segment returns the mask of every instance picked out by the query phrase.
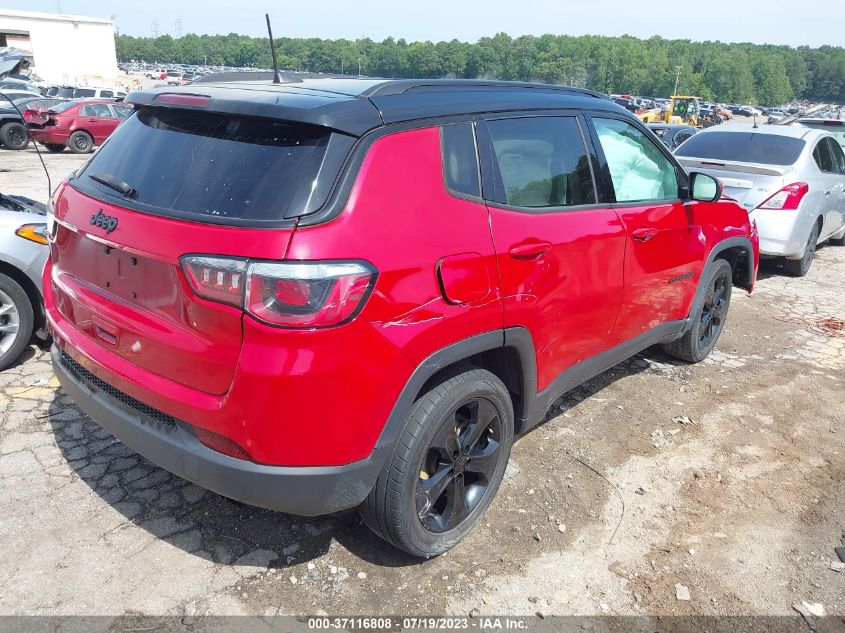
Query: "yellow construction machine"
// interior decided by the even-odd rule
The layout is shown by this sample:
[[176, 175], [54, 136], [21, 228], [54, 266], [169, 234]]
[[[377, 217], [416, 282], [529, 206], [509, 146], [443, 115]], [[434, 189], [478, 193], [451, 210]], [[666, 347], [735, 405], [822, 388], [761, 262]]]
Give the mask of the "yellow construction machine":
[[661, 123], [697, 126], [701, 124], [701, 113], [700, 97], [694, 96], [687, 96], [675, 95], [670, 98], [670, 102], [668, 108], [664, 111], [651, 110], [638, 116], [645, 123]]

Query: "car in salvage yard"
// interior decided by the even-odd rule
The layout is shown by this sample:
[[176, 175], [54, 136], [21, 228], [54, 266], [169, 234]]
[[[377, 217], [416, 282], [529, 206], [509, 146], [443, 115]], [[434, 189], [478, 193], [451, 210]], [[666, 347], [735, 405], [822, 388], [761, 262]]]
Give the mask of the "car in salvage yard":
[[827, 240], [836, 245], [845, 245], [845, 154], [832, 135], [823, 130], [792, 126], [764, 125], [734, 125], [705, 130], [694, 136], [676, 151], [675, 155], [685, 168], [710, 174], [722, 182], [725, 193], [743, 205], [758, 225], [761, 254], [784, 257], [784, 269], [792, 276], [803, 276], [808, 272], [818, 244]]
[[49, 152], [61, 152], [67, 147], [72, 153], [81, 154], [92, 152], [95, 146], [103, 143], [111, 134], [132, 112], [132, 107], [111, 101], [93, 100], [74, 100], [55, 105], [45, 112], [38, 113], [36, 126], [30, 128], [29, 133], [34, 141], [43, 145]]
[[693, 135], [698, 132], [697, 128], [688, 125], [657, 123], [650, 123], [646, 125], [672, 152]]
[[501, 483], [513, 440], [541, 422], [558, 396], [652, 344], [663, 344], [669, 353], [688, 362], [702, 361], [713, 350], [726, 321], [733, 286], [751, 291], [757, 274], [758, 246], [754, 223], [709, 174], [687, 173], [644, 125], [602, 95], [583, 89], [492, 81], [315, 79], [279, 83], [258, 79], [216, 83], [211, 76], [184, 89], [167, 87], [130, 94], [135, 111], [94, 156], [57, 189], [44, 282], [46, 311], [54, 341], [52, 363], [64, 391], [97, 423], [152, 462], [216, 492], [248, 504], [311, 516], [357, 506], [373, 532], [413, 556], [433, 557], [455, 546], [479, 521]]
[[0, 101], [0, 147], [12, 150], [21, 150], [27, 148], [29, 141], [25, 125], [27, 109], [33, 106], [46, 105], [53, 105], [62, 101], [58, 99], [48, 99], [38, 95], [31, 95], [8, 102]]
[[41, 286], [43, 269], [49, 255], [47, 244], [47, 225], [44, 205], [20, 196], [9, 196], [0, 194], [0, 370], [6, 369], [16, 361], [36, 333], [40, 333], [42, 340], [46, 338]]

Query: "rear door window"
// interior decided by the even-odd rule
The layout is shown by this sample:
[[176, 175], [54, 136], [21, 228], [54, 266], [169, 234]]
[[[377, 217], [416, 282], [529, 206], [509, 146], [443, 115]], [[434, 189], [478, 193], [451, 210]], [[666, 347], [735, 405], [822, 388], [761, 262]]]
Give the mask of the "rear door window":
[[523, 118], [491, 120], [487, 124], [493, 147], [498, 175], [496, 201], [510, 206], [535, 209], [573, 206], [596, 203], [596, 195], [589, 158], [577, 120], [573, 117], [531, 117]]
[[831, 157], [833, 172], [839, 174], [845, 174], [845, 154], [839, 144], [831, 138], [827, 138], [823, 140], [826, 144]]
[[[120, 125], [73, 182], [78, 189], [100, 199], [112, 199], [118, 204], [152, 213], [214, 223], [250, 225], [273, 224], [284, 218], [289, 206], [294, 205], [299, 214], [316, 210], [322, 205], [354, 139], [320, 127], [274, 120], [177, 109], [143, 108]], [[125, 183], [134, 190], [133, 197], [127, 198], [90, 178], [91, 174], [109, 176]], [[334, 173], [319, 170], [328, 151], [335, 157], [342, 153], [340, 160], [330, 160]]]
[[593, 121], [609, 170], [617, 202], [631, 202], [665, 200], [674, 200], [679, 198], [679, 188], [675, 166], [646, 134], [628, 122], [616, 119], [594, 117]]
[[817, 144], [813, 151], [813, 158], [818, 167], [822, 172], [829, 173], [834, 173], [832, 158], [826, 144], [826, 139], [821, 139]]
[[472, 123], [462, 123], [458, 124], [448, 125], [441, 128], [442, 155], [444, 179], [447, 188], [452, 192], [476, 198], [481, 197], [479, 173], [479, 168], [474, 131]]

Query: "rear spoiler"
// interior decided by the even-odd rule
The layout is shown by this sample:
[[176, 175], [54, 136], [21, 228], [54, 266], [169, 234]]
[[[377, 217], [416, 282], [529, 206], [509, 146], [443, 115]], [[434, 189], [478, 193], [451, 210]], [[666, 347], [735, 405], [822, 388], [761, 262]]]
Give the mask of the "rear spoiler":
[[[268, 81], [265, 85], [260, 82], [241, 84], [222, 83], [194, 84], [182, 87], [162, 87], [133, 92], [125, 97], [124, 102], [139, 107], [158, 107], [187, 109], [249, 117], [257, 117], [323, 127], [353, 136], [359, 136], [384, 124], [379, 112], [369, 99], [342, 97], [335, 95], [319, 95], [295, 89], [296, 83], [288, 87], [284, 84], [272, 84]], [[157, 100], [163, 94], [168, 97]]]
[[675, 158], [685, 167], [692, 168], [721, 170], [770, 176], [783, 176], [792, 168], [788, 166], [769, 165], [750, 163], [742, 163], [722, 160], [697, 158], [691, 157], [682, 157], [676, 155]]

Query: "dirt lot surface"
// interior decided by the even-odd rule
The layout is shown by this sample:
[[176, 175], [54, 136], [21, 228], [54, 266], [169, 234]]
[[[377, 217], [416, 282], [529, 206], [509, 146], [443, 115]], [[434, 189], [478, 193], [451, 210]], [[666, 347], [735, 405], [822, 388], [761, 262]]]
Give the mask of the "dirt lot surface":
[[[821, 319], [845, 319], [845, 247], [822, 246], [810, 274], [801, 280], [784, 277], [773, 264], [763, 267], [755, 294], [734, 293], [727, 327], [712, 358], [696, 366], [685, 365], [652, 348], [602, 375], [558, 401], [546, 423], [516, 443], [508, 476], [485, 519], [464, 543], [440, 558], [423, 562], [402, 556], [370, 534], [353, 511], [310, 520], [242, 506], [203, 490], [145, 461], [90, 421], [56, 385], [45, 350], [31, 349], [17, 366], [0, 373], [0, 614], [102, 614], [121, 622], [139, 615], [174, 615], [187, 629], [201, 614], [359, 614], [728, 615], [795, 615], [793, 605], [804, 601], [841, 625], [845, 610], [845, 573], [831, 568], [845, 530], [845, 341]], [[45, 185], [34, 151], [0, 153], [0, 190], [44, 199]], [[47, 155], [55, 182], [83, 160], [71, 155]]]

